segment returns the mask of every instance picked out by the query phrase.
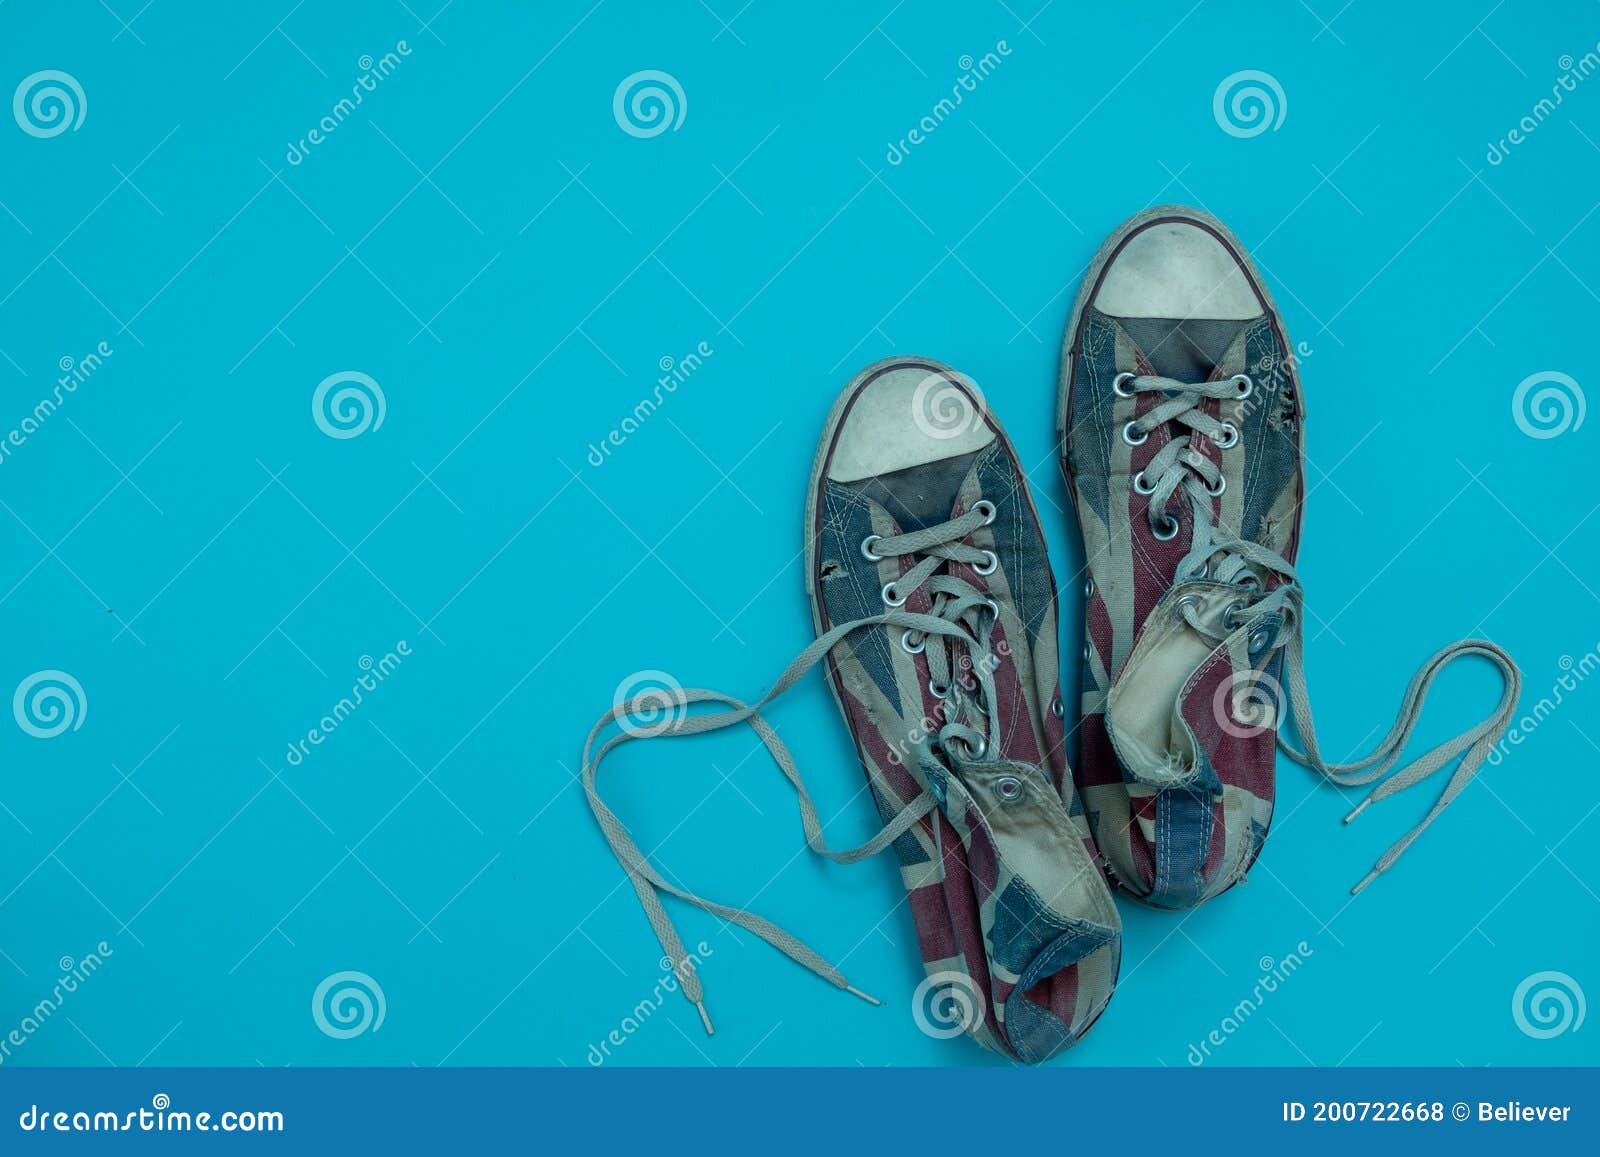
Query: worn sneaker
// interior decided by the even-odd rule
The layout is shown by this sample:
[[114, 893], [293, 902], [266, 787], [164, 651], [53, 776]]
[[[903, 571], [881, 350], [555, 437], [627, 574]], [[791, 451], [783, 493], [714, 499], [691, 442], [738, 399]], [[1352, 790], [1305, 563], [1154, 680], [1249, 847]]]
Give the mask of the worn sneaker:
[[[1281, 315], [1238, 240], [1209, 213], [1166, 205], [1138, 214], [1112, 233], [1088, 269], [1065, 333], [1058, 399], [1058, 425], [1063, 467], [1076, 504], [1088, 567], [1080, 754], [1075, 771], [1097, 845], [1116, 884], [1153, 905], [1181, 909], [1207, 900], [1242, 880], [1263, 847], [1273, 813], [1276, 747], [1342, 785], [1372, 784], [1398, 762], [1432, 679], [1450, 660], [1471, 654], [1487, 658], [1501, 670], [1506, 688], [1494, 715], [1380, 783], [1359, 808], [1408, 787], [1462, 756], [1432, 812], [1378, 861], [1357, 891], [1390, 865], [1466, 784], [1510, 722], [1521, 683], [1511, 657], [1492, 643], [1472, 639], [1446, 647], [1417, 673], [1392, 731], [1369, 757], [1349, 764], [1328, 764], [1320, 756], [1307, 703], [1302, 665], [1302, 590], [1293, 566], [1300, 543], [1304, 493], [1304, 408], [1296, 356]], [[1278, 739], [1283, 701], [1290, 702], [1304, 753]]]
[[[1075, 1043], [1102, 1012], [1114, 988], [1120, 957], [1120, 921], [1096, 860], [1064, 756], [1055, 593], [1039, 522], [1013, 448], [970, 380], [931, 359], [897, 358], [872, 365], [849, 383], [830, 415], [813, 471], [806, 517], [806, 572], [818, 638], [753, 706], [705, 690], [683, 692], [682, 704], [716, 703], [724, 710], [668, 713], [653, 735], [683, 735], [749, 721], [797, 790], [808, 843], [819, 854], [852, 861], [892, 845], [898, 856], [927, 977], [915, 996], [918, 1024], [935, 1037], [967, 1033], [991, 1050], [1028, 1062], [1043, 1061]], [[885, 827], [872, 841], [846, 853], [826, 849], [814, 809], [784, 744], [757, 713], [823, 659]], [[704, 1011], [700, 981], [659, 901], [665, 891], [753, 931], [828, 981], [858, 994], [833, 967], [792, 937], [751, 913], [708, 902], [671, 886], [653, 868], [594, 790], [596, 768], [609, 749], [640, 734], [625, 719], [648, 704], [619, 703], [593, 730], [582, 761], [584, 785], [602, 829], [634, 884], [688, 998]], [[595, 742], [614, 720], [625, 728], [596, 749]]]

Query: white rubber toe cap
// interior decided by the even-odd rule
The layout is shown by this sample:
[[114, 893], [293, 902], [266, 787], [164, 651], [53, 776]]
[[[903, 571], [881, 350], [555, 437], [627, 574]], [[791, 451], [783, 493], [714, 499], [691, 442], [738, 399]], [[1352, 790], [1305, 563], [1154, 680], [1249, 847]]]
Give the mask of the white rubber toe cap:
[[1196, 223], [1163, 220], [1135, 232], [1112, 260], [1093, 304], [1102, 314], [1123, 318], [1203, 319], [1246, 320], [1260, 316], [1265, 311], [1243, 268], [1218, 237]]
[[885, 368], [864, 385], [844, 419], [826, 473], [834, 482], [853, 482], [967, 454], [987, 446], [996, 439], [977, 388], [969, 378], [937, 363], [899, 362]]

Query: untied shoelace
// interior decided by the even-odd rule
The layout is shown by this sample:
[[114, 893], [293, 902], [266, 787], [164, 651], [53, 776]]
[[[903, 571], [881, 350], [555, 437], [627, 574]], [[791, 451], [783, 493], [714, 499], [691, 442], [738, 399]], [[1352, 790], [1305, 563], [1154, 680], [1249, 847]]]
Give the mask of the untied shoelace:
[[[870, 536], [860, 547], [869, 558], [918, 557], [917, 563], [881, 591], [887, 611], [833, 627], [801, 652], [760, 700], [750, 704], [712, 690], [686, 689], [665, 702], [660, 691], [617, 704], [594, 725], [585, 744], [581, 773], [585, 794], [608, 843], [633, 887], [687, 999], [695, 1006], [708, 1033], [713, 1031], [694, 957], [687, 953], [660, 896], [664, 892], [755, 934], [822, 979], [875, 1005], [881, 1002], [851, 985], [840, 971], [793, 935], [753, 912], [709, 901], [666, 880], [639, 848], [624, 824], [601, 798], [595, 785], [599, 766], [613, 749], [632, 740], [694, 735], [748, 722], [796, 792], [807, 845], [817, 854], [839, 863], [854, 863], [881, 852], [939, 805], [928, 789], [908, 803], [869, 840], [854, 848], [838, 850], [826, 846], [819, 815], [789, 750], [759, 712], [795, 684], [837, 644], [860, 629], [902, 627], [906, 650], [926, 653], [933, 693], [945, 701], [944, 724], [922, 744], [921, 758], [947, 747], [954, 762], [982, 759], [990, 749], [985, 705], [994, 702], [993, 659], [990, 636], [1000, 608], [986, 594], [945, 571], [947, 563], [965, 563], [986, 574], [996, 565], [993, 554], [961, 541], [995, 517], [994, 505], [982, 501], [962, 515], [935, 526], [895, 536]], [[905, 600], [921, 587], [932, 597], [928, 614], [903, 610]], [[665, 711], [663, 718], [640, 728], [622, 721]], [[623, 722], [623, 730], [595, 748], [602, 733], [614, 722]], [[689, 713], [689, 706], [702, 703], [720, 704], [725, 710]], [[967, 653], [967, 664], [954, 653], [958, 647]]]
[[[1178, 607], [1191, 627], [1218, 642], [1240, 629], [1252, 630], [1271, 615], [1286, 618], [1286, 630], [1274, 633], [1271, 649], [1285, 648], [1286, 694], [1304, 750], [1298, 749], [1280, 733], [1277, 746], [1292, 759], [1342, 787], [1363, 786], [1382, 779], [1344, 819], [1348, 824], [1368, 806], [1412, 787], [1460, 757], [1460, 762], [1427, 815], [1389, 848], [1351, 891], [1356, 894], [1391, 867], [1463, 790], [1510, 726], [1521, 691], [1521, 672], [1509, 654], [1492, 641], [1464, 639], [1439, 650], [1412, 678], [1390, 731], [1369, 755], [1349, 763], [1329, 763], [1319, 751], [1304, 673], [1303, 590], [1294, 568], [1280, 555], [1255, 542], [1219, 534], [1212, 520], [1212, 500], [1225, 491], [1226, 481], [1216, 463], [1193, 447], [1190, 437], [1198, 433], [1225, 450], [1239, 439], [1238, 427], [1201, 408], [1207, 399], [1243, 401], [1254, 391], [1254, 381], [1244, 373], [1216, 381], [1189, 383], [1163, 376], [1125, 373], [1116, 376], [1113, 389], [1124, 398], [1143, 391], [1165, 394], [1163, 400], [1123, 428], [1124, 439], [1137, 446], [1158, 426], [1174, 422], [1180, 429], [1133, 480], [1134, 490], [1150, 496], [1149, 515], [1153, 532], [1170, 539], [1178, 529], [1166, 505], [1181, 488], [1195, 517], [1191, 548], [1177, 566], [1178, 580], [1203, 577], [1240, 586], [1242, 599], [1224, 618], [1224, 631], [1205, 621], [1191, 602]], [[1433, 680], [1454, 660], [1473, 656], [1489, 660], [1503, 677], [1503, 692], [1497, 708], [1483, 721], [1439, 745], [1390, 775], [1417, 724]], [[1267, 591], [1262, 576], [1273, 575], [1280, 581]]]

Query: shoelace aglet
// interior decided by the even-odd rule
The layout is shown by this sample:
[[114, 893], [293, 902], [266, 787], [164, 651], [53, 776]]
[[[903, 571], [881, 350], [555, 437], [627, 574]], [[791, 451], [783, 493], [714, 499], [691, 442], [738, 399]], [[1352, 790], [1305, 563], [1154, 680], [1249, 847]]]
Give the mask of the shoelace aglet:
[[1351, 889], [1351, 895], [1358, 894], [1380, 875], [1384, 869], [1381, 867], [1375, 867], [1359, 882]]
[[706, 1032], [708, 1036], [715, 1034], [715, 1030], [704, 1003], [700, 1001], [696, 1001], [695, 1006], [702, 1020]]
[[1365, 798], [1345, 817], [1343, 822], [1347, 824], [1354, 820], [1372, 801], [1371, 795]]
[[850, 985], [844, 985], [846, 991], [869, 1003], [874, 1006], [881, 1006], [882, 1002], [876, 998]]

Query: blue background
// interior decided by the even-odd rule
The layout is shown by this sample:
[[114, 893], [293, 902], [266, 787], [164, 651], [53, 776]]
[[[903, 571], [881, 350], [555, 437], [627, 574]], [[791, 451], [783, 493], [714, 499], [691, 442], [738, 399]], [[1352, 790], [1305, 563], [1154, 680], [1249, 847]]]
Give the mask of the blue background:
[[[1382, 734], [1415, 665], [1459, 635], [1493, 637], [1525, 666], [1528, 708], [1600, 641], [1594, 420], [1549, 439], [1523, 434], [1510, 405], [1518, 382], [1554, 369], [1593, 389], [1600, 225], [1600, 79], [1589, 78], [1498, 166], [1484, 155], [1600, 37], [1596, 4], [1309, 4], [817, 3], [795, 17], [771, 0], [515, 5], [366, 0], [218, 7], [170, 0], [16, 0], [0, 10], [0, 81], [58, 68], [80, 81], [88, 106], [78, 129], [41, 140], [0, 116], [0, 427], [14, 428], [53, 387], [59, 362], [108, 343], [115, 353], [0, 465], [0, 700], [37, 670], [70, 671], [87, 698], [81, 727], [46, 741], [0, 725], [0, 1031], [19, 1023], [55, 983], [58, 964], [106, 941], [114, 954], [6, 1063], [574, 1065], [652, 993], [660, 952], [574, 785], [582, 736], [632, 671], [754, 696], [811, 637], [799, 561], [807, 468], [834, 393], [865, 362], [895, 352], [938, 356], [977, 378], [1030, 466], [1064, 596], [1064, 654], [1076, 654], [1078, 548], [1051, 446], [1058, 340], [1081, 271], [1107, 231], [1146, 204], [1185, 201], [1217, 212], [1253, 249], [1306, 356], [1311, 489], [1302, 564], [1312, 610], [1307, 663], [1327, 751], [1357, 753]], [[1127, 906], [1123, 981], [1108, 1014], [1063, 1065], [1174, 1065], [1249, 994], [1263, 964], [1308, 944], [1304, 967], [1215, 1051], [1215, 1064], [1585, 1064], [1600, 1059], [1600, 1025], [1536, 1041], [1513, 1022], [1511, 994], [1527, 975], [1557, 969], [1598, 993], [1600, 686], [1585, 686], [1467, 790], [1396, 870], [1354, 900], [1347, 889], [1431, 801], [1415, 790], [1340, 827], [1353, 799], [1286, 764], [1273, 837], [1247, 887], [1184, 916]], [[789, 791], [744, 734], [623, 751], [608, 767], [608, 796], [672, 873], [720, 901], [753, 906], [808, 940], [887, 1006], [854, 1002], [701, 913], [678, 912], [687, 941], [704, 940], [714, 1039], [677, 995], [611, 1052], [616, 1064], [996, 1064], [970, 1043], [926, 1038], [908, 1012], [920, 970], [893, 862], [834, 868], [804, 853]], [[821, 680], [810, 680], [774, 712], [843, 844], [872, 830], [858, 769]], [[348, 369], [372, 375], [387, 398], [384, 424], [350, 440], [326, 437], [310, 415], [317, 383]], [[620, 129], [611, 100], [621, 79], [644, 68], [671, 72], [686, 96], [679, 128], [645, 140]], [[309, 1005], [320, 980], [364, 971], [386, 994], [382, 1028], [342, 1041], [319, 1031]], [[1287, 103], [1277, 129], [1242, 140], [1213, 119], [1212, 93], [1239, 69], [1270, 71]], [[1477, 720], [1497, 693], [1491, 671], [1471, 668], [1442, 679], [1413, 751]], [[286, 752], [400, 639], [413, 651], [352, 718], [296, 767]], [[660, 363], [704, 342], [715, 353], [599, 468], [586, 458], [654, 389]], [[285, 154], [399, 40], [411, 55], [301, 164]], [[902, 164], [885, 155], [1001, 39], [1012, 52]]]

